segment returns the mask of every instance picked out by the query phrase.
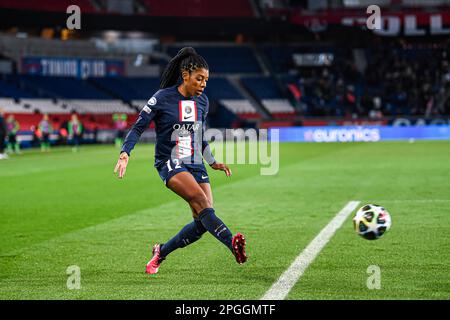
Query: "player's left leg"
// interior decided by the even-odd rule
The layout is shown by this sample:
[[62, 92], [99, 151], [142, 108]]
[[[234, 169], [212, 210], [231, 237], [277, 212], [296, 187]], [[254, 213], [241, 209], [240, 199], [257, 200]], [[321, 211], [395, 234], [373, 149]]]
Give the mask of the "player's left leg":
[[[178, 234], [164, 244], [161, 244], [160, 251], [161, 256], [165, 258], [169, 254], [173, 251], [177, 249], [185, 247], [195, 242], [200, 239], [203, 234], [207, 232], [207, 229], [203, 225], [198, 216], [194, 208], [190, 206], [193, 218], [193, 221], [182, 228]], [[213, 199], [210, 184], [208, 183], [200, 183], [199, 185], [205, 194], [212, 207], [213, 205]]]
[[[195, 218], [192, 222], [184, 226], [175, 236], [165, 243], [161, 244], [157, 244], [153, 247], [152, 254], [152, 258], [147, 264], [146, 269], [146, 273], [153, 274], [157, 273], [161, 262], [165, 260], [168, 255], [175, 250], [181, 248], [185, 247], [195, 242], [201, 238], [203, 234], [207, 231], [202, 224], [200, 220]], [[193, 215], [195, 214], [195, 210], [191, 207]]]
[[200, 220], [194, 218], [194, 220], [183, 227], [175, 236], [165, 243], [160, 245], [160, 254], [161, 258], [165, 259], [170, 253], [177, 249], [185, 247], [195, 242], [201, 238], [203, 234], [207, 231], [202, 224]]

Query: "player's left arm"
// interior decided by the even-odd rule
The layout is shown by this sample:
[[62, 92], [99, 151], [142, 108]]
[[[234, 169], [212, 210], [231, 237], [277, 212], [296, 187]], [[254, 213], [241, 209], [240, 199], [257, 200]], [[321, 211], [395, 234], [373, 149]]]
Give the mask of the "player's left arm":
[[204, 133], [206, 132], [206, 118], [209, 111], [209, 101], [207, 97], [205, 95], [206, 101], [206, 105], [205, 110], [202, 117], [202, 128], [203, 132], [202, 137], [203, 135], [202, 142], [202, 151], [203, 157], [208, 164], [215, 170], [219, 170], [224, 171], [227, 177], [231, 177], [232, 173], [228, 166], [225, 164], [217, 162], [212, 153], [208, 142], [204, 137]]

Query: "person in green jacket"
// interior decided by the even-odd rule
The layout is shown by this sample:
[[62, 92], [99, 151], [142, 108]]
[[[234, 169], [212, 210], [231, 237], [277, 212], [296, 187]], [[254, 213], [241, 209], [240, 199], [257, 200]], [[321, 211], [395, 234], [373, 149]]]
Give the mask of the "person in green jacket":
[[41, 152], [48, 152], [50, 149], [50, 134], [52, 133], [53, 129], [52, 124], [49, 118], [48, 114], [45, 114], [40, 122], [38, 126], [39, 130], [39, 135], [41, 143]]
[[79, 120], [77, 115], [76, 114], [72, 114], [71, 119], [68, 123], [68, 127], [69, 139], [72, 140], [72, 144], [73, 144], [72, 150], [73, 152], [77, 152], [79, 147], [80, 141], [81, 141], [83, 128], [82, 124]]
[[125, 114], [119, 114], [115, 113], [117, 114], [113, 114], [113, 119], [114, 127], [116, 131], [115, 146], [120, 148], [121, 147], [123, 143], [123, 139], [125, 135], [125, 131], [127, 126], [127, 115]]
[[16, 154], [20, 154], [20, 145], [17, 141], [17, 132], [19, 131], [20, 127], [20, 126], [19, 122], [15, 119], [14, 115], [9, 115], [6, 122], [8, 134], [8, 152], [11, 153], [15, 152]]

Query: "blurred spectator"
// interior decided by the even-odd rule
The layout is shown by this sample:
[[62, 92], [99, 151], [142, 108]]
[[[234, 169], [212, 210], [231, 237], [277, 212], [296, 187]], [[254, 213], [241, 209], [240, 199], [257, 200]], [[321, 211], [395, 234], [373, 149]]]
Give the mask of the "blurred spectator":
[[404, 115], [423, 115], [427, 116], [449, 114], [450, 98], [450, 67], [448, 58], [449, 50], [444, 46], [437, 47], [431, 44], [419, 45], [421, 44], [409, 45], [402, 43], [392, 43], [372, 47], [367, 49], [367, 66], [364, 72], [358, 72], [352, 53], [345, 50], [336, 49], [334, 65], [321, 69], [317, 67], [309, 68], [303, 67], [296, 71], [300, 74], [299, 83], [302, 94], [302, 102], [307, 104], [305, 116], [346, 116], [357, 117], [368, 116], [372, 118], [378, 118], [383, 115], [387, 116]]
[[113, 120], [114, 126], [116, 130], [115, 146], [119, 148], [122, 146], [123, 140], [125, 135], [125, 131], [127, 126], [127, 115], [125, 114], [113, 114]]
[[7, 132], [7, 129], [6, 124], [4, 118], [4, 111], [1, 107], [0, 110], [0, 159], [7, 159], [8, 157], [6, 153], [5, 152], [5, 140]]
[[9, 153], [13, 153], [20, 154], [20, 145], [17, 141], [17, 134], [20, 128], [19, 122], [15, 119], [14, 114], [13, 116], [12, 114], [8, 116], [7, 121], [8, 141], [8, 151]]
[[36, 133], [39, 139], [40, 139], [41, 147], [41, 152], [49, 152], [50, 150], [50, 134], [52, 133], [53, 129], [51, 122], [50, 122], [48, 114], [45, 114], [40, 122], [38, 126], [38, 130]]
[[72, 114], [71, 119], [68, 123], [68, 130], [69, 138], [72, 142], [73, 147], [72, 148], [72, 152], [77, 152], [79, 148], [79, 145], [81, 141], [83, 129], [83, 125], [82, 124], [79, 120], [77, 114]]

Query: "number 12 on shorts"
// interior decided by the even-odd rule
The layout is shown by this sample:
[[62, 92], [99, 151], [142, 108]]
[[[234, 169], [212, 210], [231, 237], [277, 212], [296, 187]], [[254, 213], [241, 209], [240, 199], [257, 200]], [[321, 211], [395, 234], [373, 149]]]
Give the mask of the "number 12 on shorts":
[[[175, 169], [180, 169], [181, 167], [179, 163], [179, 159], [173, 159], [173, 163], [175, 164]], [[171, 165], [171, 161], [169, 158], [166, 163], [168, 168], [168, 172], [171, 172], [173, 169]]]

